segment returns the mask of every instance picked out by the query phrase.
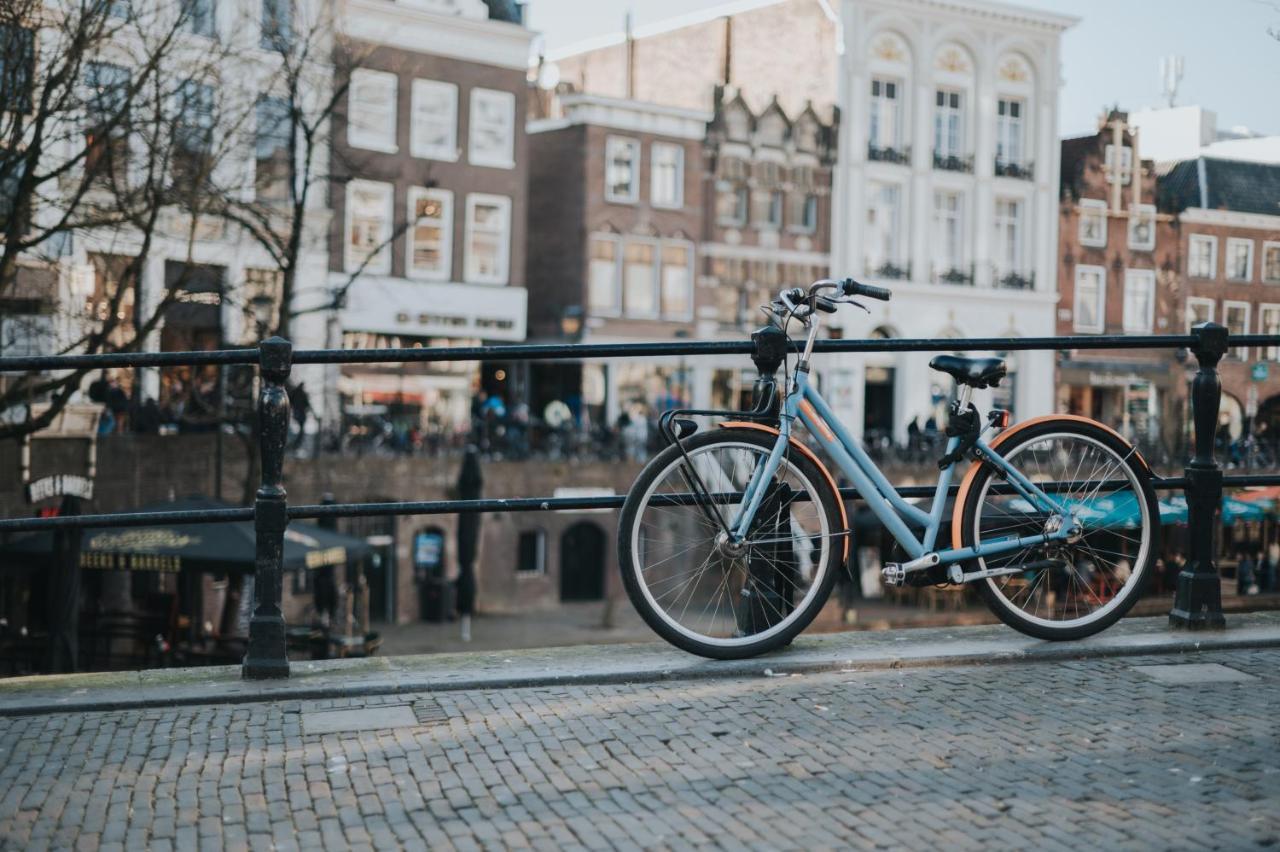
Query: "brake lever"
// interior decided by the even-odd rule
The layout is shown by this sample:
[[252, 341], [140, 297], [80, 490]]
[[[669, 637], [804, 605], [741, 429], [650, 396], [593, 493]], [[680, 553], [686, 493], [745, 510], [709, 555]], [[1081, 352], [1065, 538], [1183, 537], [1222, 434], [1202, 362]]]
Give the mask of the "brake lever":
[[844, 298], [830, 300], [838, 304], [847, 304], [855, 306], [863, 310], [869, 314], [871, 313], [870, 309], [862, 303], [851, 298], [846, 297]]

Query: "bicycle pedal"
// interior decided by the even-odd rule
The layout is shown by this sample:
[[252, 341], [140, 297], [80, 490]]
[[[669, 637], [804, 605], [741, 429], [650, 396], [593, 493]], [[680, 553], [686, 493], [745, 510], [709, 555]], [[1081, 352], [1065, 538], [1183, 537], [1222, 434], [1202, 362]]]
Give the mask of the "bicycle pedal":
[[888, 563], [882, 567], [882, 577], [884, 582], [888, 585], [898, 587], [904, 585], [907, 573], [904, 567], [897, 563]]

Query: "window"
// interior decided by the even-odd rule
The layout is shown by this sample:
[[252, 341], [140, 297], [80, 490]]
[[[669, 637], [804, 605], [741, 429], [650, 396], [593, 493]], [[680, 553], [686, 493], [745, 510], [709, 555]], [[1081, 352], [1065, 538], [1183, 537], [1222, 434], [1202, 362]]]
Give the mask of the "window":
[[651, 150], [651, 178], [650, 201], [655, 207], [676, 208], [683, 206], [683, 166], [684, 150], [682, 146], [668, 143], [653, 143]]
[[618, 267], [619, 241], [614, 237], [593, 236], [590, 241], [587, 297], [590, 310], [592, 314], [616, 315], [620, 308], [618, 281]]
[[261, 35], [260, 44], [263, 49], [279, 51], [288, 47], [292, 42], [293, 9], [291, 0], [262, 0]]
[[663, 316], [672, 319], [689, 319], [692, 315], [692, 252], [689, 244], [663, 244], [661, 255], [661, 295]]
[[1115, 144], [1107, 144], [1105, 148], [1104, 163], [1107, 183], [1114, 183], [1118, 174], [1121, 183], [1127, 185], [1132, 181], [1132, 158], [1133, 148], [1122, 145], [1119, 163], [1116, 163]]
[[784, 194], [781, 190], [758, 190], [753, 195], [757, 207], [754, 218], [759, 228], [766, 230], [778, 230], [782, 225]]
[[256, 108], [255, 159], [255, 197], [261, 201], [282, 201], [288, 199], [291, 161], [291, 119], [289, 103], [283, 99], [271, 97], [261, 97]]
[[84, 81], [86, 90], [85, 119], [84, 129], [86, 142], [85, 170], [88, 175], [110, 181], [115, 177], [124, 177], [127, 169], [129, 149], [129, 95], [130, 73], [126, 68], [108, 63], [86, 63]]
[[1274, 284], [1280, 284], [1280, 242], [1265, 242], [1263, 248], [1262, 277], [1263, 283]]
[[963, 197], [959, 192], [935, 192], [933, 221], [934, 229], [934, 263], [936, 271], [941, 275], [961, 272], [964, 262], [964, 246]]
[[[1246, 334], [1249, 326], [1250, 304], [1245, 302], [1223, 301], [1223, 325], [1228, 329], [1229, 337]], [[1229, 357], [1244, 361], [1248, 360], [1248, 347], [1237, 347], [1227, 351]]]
[[622, 203], [634, 203], [638, 200], [640, 144], [637, 140], [611, 136], [606, 139], [606, 158], [605, 197], [607, 201]]
[[367, 69], [356, 69], [351, 74], [348, 96], [348, 114], [347, 143], [353, 147], [390, 153], [396, 152], [396, 110], [398, 81], [395, 74]]
[[1217, 239], [1211, 236], [1199, 235], [1191, 235], [1189, 239], [1188, 260], [1188, 273], [1189, 277], [1212, 279], [1216, 277], [1216, 257]]
[[1124, 290], [1123, 329], [1125, 333], [1151, 333], [1153, 326], [1155, 291], [1155, 270], [1130, 269], [1125, 272]]
[[651, 243], [627, 242], [624, 248], [623, 281], [625, 310], [629, 316], [654, 317], [658, 312], [658, 299], [655, 290], [655, 248]]
[[468, 196], [467, 203], [465, 278], [468, 282], [498, 284], [507, 284], [509, 275], [509, 260], [511, 217], [511, 199], [507, 197], [473, 193]]
[[1074, 330], [1083, 333], [1102, 333], [1105, 328], [1105, 268], [1097, 266], [1078, 265], [1076, 269], [1075, 284]]
[[720, 180], [717, 184], [717, 224], [724, 226], [741, 227], [746, 224], [748, 213], [748, 191], [745, 185], [732, 183]]
[[1107, 205], [1105, 201], [1093, 199], [1081, 199], [1079, 209], [1079, 240], [1082, 245], [1093, 247], [1105, 247], [1107, 240]]
[[453, 194], [447, 190], [411, 187], [408, 193], [409, 236], [408, 245], [407, 276], [431, 280], [448, 280], [451, 272]]
[[1254, 240], [1238, 238], [1227, 238], [1225, 252], [1225, 276], [1228, 280], [1241, 281], [1251, 281], [1252, 277], [1253, 253]]
[[1001, 98], [997, 102], [997, 122], [996, 159], [1000, 164], [1020, 165], [1023, 160], [1023, 119], [1024, 105], [1021, 100]]
[[[1273, 336], [1280, 335], [1280, 305], [1274, 304], [1261, 304], [1259, 315], [1259, 333]], [[1267, 360], [1276, 361], [1280, 360], [1280, 346], [1269, 346], [1260, 354]]]
[[215, 36], [215, 0], [181, 0], [181, 12], [187, 28], [195, 34], [211, 37]]
[[514, 168], [515, 104], [515, 96], [512, 92], [476, 88], [471, 91], [469, 125], [469, 161], [474, 164], [502, 168]]
[[899, 148], [901, 137], [901, 118], [900, 83], [891, 80], [873, 79], [871, 83], [871, 106], [869, 120], [869, 145], [874, 148], [893, 150]]
[[377, 274], [389, 274], [391, 267], [390, 239], [392, 234], [393, 198], [394, 191], [391, 184], [357, 180], [352, 180], [347, 185], [345, 210], [347, 238], [345, 249], [344, 268], [348, 272], [364, 271]]
[[947, 90], [937, 90], [934, 129], [934, 154], [939, 157], [961, 157], [963, 144], [962, 92]]
[[0, 111], [29, 112], [32, 106], [32, 91], [35, 60], [35, 42], [33, 29], [9, 25], [0, 25]]
[[899, 235], [901, 187], [895, 183], [868, 182], [867, 188], [869, 198], [865, 232], [868, 268], [869, 272], [877, 272], [887, 265], [897, 265], [900, 259], [898, 240]]
[[450, 161], [457, 159], [457, 106], [458, 88], [454, 84], [430, 80], [414, 79], [411, 89], [411, 106], [410, 151], [413, 157]]
[[522, 531], [519, 535], [518, 540], [516, 574], [545, 574], [545, 532], [540, 529]]
[[193, 186], [208, 179], [210, 165], [209, 161], [214, 122], [214, 90], [210, 87], [188, 79], [179, 86], [175, 107], [177, 116], [174, 129], [173, 177], [176, 185]]
[[813, 233], [817, 230], [818, 208], [818, 197], [813, 194], [795, 195], [796, 208], [793, 212], [791, 230], [801, 233]]
[[1191, 297], [1187, 299], [1186, 312], [1186, 328], [1188, 332], [1196, 325], [1214, 321], [1215, 303], [1213, 299]]
[[1008, 275], [1023, 275], [1023, 202], [1015, 199], [995, 199], [995, 238], [994, 251], [999, 275], [1002, 279]]
[[1142, 250], [1153, 250], [1155, 245], [1155, 219], [1156, 213], [1154, 205], [1143, 205], [1131, 208], [1128, 229], [1128, 244], [1131, 249]]

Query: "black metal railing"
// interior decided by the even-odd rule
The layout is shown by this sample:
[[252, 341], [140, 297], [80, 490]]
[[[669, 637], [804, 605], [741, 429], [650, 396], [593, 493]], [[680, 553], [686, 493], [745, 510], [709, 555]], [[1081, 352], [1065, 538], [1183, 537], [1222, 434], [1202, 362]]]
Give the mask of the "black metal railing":
[[872, 161], [909, 165], [911, 158], [911, 149], [910, 145], [900, 146], [878, 146], [873, 143], [868, 143], [868, 159]]
[[936, 151], [933, 154], [933, 168], [939, 170], [972, 173], [974, 164], [973, 155], [963, 156], [951, 154], [943, 154]]
[[[604, 344], [529, 344], [446, 348], [294, 351], [288, 341], [272, 337], [255, 348], [199, 352], [127, 353], [0, 358], [0, 374], [77, 368], [257, 364], [261, 380], [257, 401], [262, 478], [252, 507], [207, 511], [166, 511], [0, 519], [0, 533], [26, 531], [253, 520], [256, 532], [254, 597], [248, 648], [241, 671], [246, 679], [288, 676], [286, 624], [281, 610], [284, 532], [290, 520], [344, 517], [619, 509], [625, 496], [451, 500], [413, 502], [289, 505], [282, 479], [290, 410], [286, 386], [293, 365], [447, 361], [528, 361], [660, 356], [695, 356], [752, 353], [751, 341], [717, 341]], [[1213, 526], [1224, 486], [1280, 485], [1280, 475], [1224, 476], [1214, 457], [1214, 437], [1221, 395], [1217, 366], [1229, 347], [1227, 329], [1205, 322], [1186, 335], [1135, 336], [1121, 335], [1013, 338], [826, 340], [816, 344], [817, 352], [895, 352], [1149, 349], [1190, 350], [1199, 364], [1191, 390], [1195, 452], [1182, 477], [1156, 478], [1158, 490], [1184, 489], [1189, 507], [1190, 559], [1180, 576], [1169, 621], [1175, 626], [1195, 629], [1223, 626], [1219, 577], [1213, 559]], [[1239, 335], [1230, 340], [1236, 346], [1280, 346], [1280, 335]], [[898, 488], [904, 496], [931, 497], [932, 486]], [[840, 489], [846, 499], [859, 499], [856, 489]]]
[[1034, 164], [1030, 162], [1005, 161], [998, 157], [994, 161], [994, 175], [999, 176], [1027, 180], [1034, 180]]

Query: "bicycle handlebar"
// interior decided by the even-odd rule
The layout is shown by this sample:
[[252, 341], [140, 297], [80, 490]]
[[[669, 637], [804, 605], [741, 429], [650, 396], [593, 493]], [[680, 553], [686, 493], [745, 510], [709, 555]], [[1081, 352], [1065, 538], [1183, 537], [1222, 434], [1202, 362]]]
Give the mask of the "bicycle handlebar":
[[861, 296], [888, 302], [892, 295], [891, 291], [885, 288], [860, 283], [851, 278], [845, 278], [841, 284], [842, 293], [846, 296]]

